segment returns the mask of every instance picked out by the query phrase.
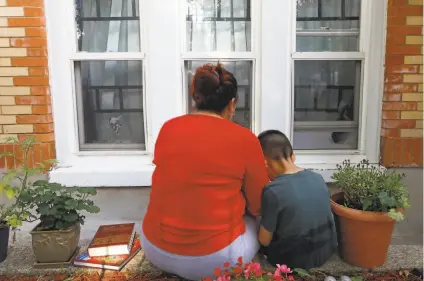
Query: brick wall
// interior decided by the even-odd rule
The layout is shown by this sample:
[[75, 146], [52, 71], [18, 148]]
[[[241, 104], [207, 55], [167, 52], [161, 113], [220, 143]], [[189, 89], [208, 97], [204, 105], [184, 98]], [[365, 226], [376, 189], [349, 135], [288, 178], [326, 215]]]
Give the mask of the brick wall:
[[[38, 142], [30, 156], [30, 162], [34, 163], [55, 157], [53, 125], [49, 87], [46, 34], [44, 14], [44, 5], [42, 0], [0, 0], [0, 152], [18, 152], [16, 147], [4, 143], [5, 138], [12, 136], [22, 139], [29, 135], [35, 136]], [[10, 158], [2, 158], [0, 162], [0, 168], [7, 168], [14, 167], [16, 163]]]
[[381, 163], [386, 166], [423, 166], [423, 0], [388, 0], [387, 36], [386, 47], [385, 80], [383, 104], [381, 140]]

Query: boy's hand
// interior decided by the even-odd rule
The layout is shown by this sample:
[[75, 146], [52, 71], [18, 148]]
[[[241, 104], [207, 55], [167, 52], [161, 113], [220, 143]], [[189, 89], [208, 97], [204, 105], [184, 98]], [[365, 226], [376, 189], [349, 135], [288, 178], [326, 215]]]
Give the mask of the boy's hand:
[[273, 233], [268, 231], [261, 225], [259, 231], [258, 239], [259, 239], [260, 244], [266, 247], [269, 245], [272, 239], [273, 235]]

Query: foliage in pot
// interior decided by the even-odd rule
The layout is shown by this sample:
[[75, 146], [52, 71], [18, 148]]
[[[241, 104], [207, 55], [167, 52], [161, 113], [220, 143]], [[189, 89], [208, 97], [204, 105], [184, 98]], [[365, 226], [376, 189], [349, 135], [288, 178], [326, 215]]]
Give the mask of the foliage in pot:
[[35, 213], [30, 215], [33, 220], [41, 220], [31, 233], [33, 238], [33, 248], [37, 261], [41, 263], [58, 262], [63, 262], [68, 261], [74, 253], [78, 245], [80, 233], [80, 225], [84, 224], [85, 217], [81, 212], [98, 213], [100, 210], [89, 197], [96, 195], [96, 189], [85, 187], [66, 187], [56, 183], [50, 183], [44, 180], [35, 181], [32, 188], [28, 189], [21, 193], [20, 200], [23, 204], [28, 205], [35, 209]]
[[67, 261], [76, 249], [79, 240], [80, 224], [84, 223], [85, 216], [81, 212], [98, 213], [99, 209], [89, 197], [96, 194], [96, 190], [92, 188], [69, 188], [43, 180], [32, 182], [30, 177], [47, 173], [51, 165], [55, 163], [55, 160], [48, 160], [32, 165], [31, 161], [36, 139], [31, 136], [20, 141], [10, 137], [7, 142], [15, 147], [14, 152], [7, 152], [0, 155], [6, 157], [6, 161], [13, 160], [17, 168], [8, 169], [6, 174], [0, 182], [0, 193], [4, 193], [13, 201], [9, 207], [3, 206], [0, 210], [0, 219], [13, 228], [21, 226], [24, 221], [28, 222], [41, 221], [32, 232], [33, 238], [33, 248], [38, 262], [58, 262]]
[[31, 216], [30, 207], [23, 204], [19, 201], [20, 194], [29, 188], [32, 184], [29, 179], [32, 176], [43, 172], [46, 168], [43, 168], [51, 162], [47, 161], [37, 164], [36, 167], [31, 167], [29, 164], [30, 153], [36, 141], [32, 136], [21, 141], [14, 138], [10, 138], [6, 139], [6, 144], [13, 145], [16, 153], [8, 152], [0, 153], [0, 157], [7, 163], [12, 162], [17, 167], [9, 168], [2, 177], [0, 181], [0, 197], [4, 196], [9, 200], [8, 204], [0, 204], [0, 263], [6, 258], [7, 254], [9, 231], [10, 227], [14, 232], [14, 241], [15, 239], [16, 230], [21, 226], [23, 221], [25, 221]]
[[341, 189], [342, 193], [332, 194], [332, 209], [335, 214], [339, 237], [339, 250], [341, 258], [353, 265], [365, 268], [374, 268], [383, 265], [386, 260], [393, 230], [396, 222], [404, 219], [403, 210], [409, 207], [408, 191], [402, 181], [404, 175], [386, 169], [380, 166], [371, 165], [366, 159], [357, 164], [352, 164], [348, 159], [341, 164], [332, 177], [336, 185]]

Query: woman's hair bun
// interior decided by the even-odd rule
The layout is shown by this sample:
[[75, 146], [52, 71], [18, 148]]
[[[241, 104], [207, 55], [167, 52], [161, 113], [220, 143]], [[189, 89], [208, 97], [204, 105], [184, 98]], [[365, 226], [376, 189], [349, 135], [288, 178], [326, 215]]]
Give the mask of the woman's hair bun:
[[221, 113], [224, 109], [233, 98], [237, 99], [237, 82], [233, 74], [225, 70], [222, 64], [218, 62], [216, 65], [210, 64], [205, 64], [197, 69], [192, 81], [190, 89], [190, 93], [198, 110], [206, 110]]

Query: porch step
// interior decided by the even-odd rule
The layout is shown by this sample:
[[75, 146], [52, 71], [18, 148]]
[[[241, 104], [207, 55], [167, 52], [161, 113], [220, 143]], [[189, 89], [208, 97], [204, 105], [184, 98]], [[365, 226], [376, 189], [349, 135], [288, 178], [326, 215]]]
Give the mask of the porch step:
[[[31, 245], [31, 237], [28, 231], [21, 231], [17, 233], [15, 242], [9, 245], [9, 253], [8, 258], [4, 262], [0, 264], [0, 275], [36, 275], [42, 276], [56, 274], [72, 274], [81, 272], [100, 271], [98, 270], [73, 267], [58, 269], [34, 269], [32, 266], [35, 261]], [[423, 268], [423, 250], [422, 245], [390, 245], [388, 258], [386, 264], [375, 271], [388, 271], [402, 269]], [[157, 276], [161, 275], [161, 271], [155, 268], [145, 257], [143, 251], [140, 251], [133, 260], [129, 262], [122, 272], [129, 276], [133, 276], [137, 274], [146, 274], [152, 276]], [[326, 264], [315, 270], [333, 275], [340, 275], [364, 271], [359, 268], [351, 266], [345, 263], [335, 254]], [[86, 248], [99, 224], [104, 223], [123, 223], [129, 221], [100, 221], [95, 224], [94, 221], [82, 229], [80, 243], [81, 249]], [[266, 269], [273, 270], [271, 266], [263, 261], [260, 261]], [[140, 229], [140, 222], [135, 226]]]

